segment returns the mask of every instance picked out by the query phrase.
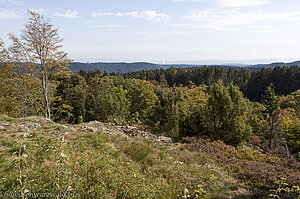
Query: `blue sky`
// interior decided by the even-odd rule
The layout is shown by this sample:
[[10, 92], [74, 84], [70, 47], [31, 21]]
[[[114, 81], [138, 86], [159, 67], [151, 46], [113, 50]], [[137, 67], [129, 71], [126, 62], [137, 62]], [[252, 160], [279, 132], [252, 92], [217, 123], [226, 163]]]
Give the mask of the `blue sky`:
[[64, 50], [69, 53], [70, 58], [76, 61], [89, 62], [145, 61], [157, 63], [195, 63], [199, 64], [206, 63], [263, 63], [277, 61], [287, 61], [300, 60], [300, 0], [294, 0], [166, 0], [50, 0], [0, 0], [0, 37], [9, 45], [7, 33], [20, 33], [29, 16], [25, 13], [27, 9], [35, 10], [51, 20], [55, 27], [59, 29], [59, 33], [63, 40]]

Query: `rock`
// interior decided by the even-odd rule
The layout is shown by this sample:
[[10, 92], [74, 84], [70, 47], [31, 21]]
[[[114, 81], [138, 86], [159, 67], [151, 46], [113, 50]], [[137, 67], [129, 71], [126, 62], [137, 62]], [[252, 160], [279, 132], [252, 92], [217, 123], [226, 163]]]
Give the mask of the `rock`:
[[143, 131], [139, 130], [135, 127], [129, 126], [119, 126], [115, 128], [119, 128], [121, 130], [127, 135], [131, 137], [140, 137], [144, 139], [147, 139], [152, 140], [156, 142], [162, 143], [166, 145], [171, 145], [172, 143], [172, 139], [168, 137], [162, 136], [156, 136], [150, 133]]
[[6, 128], [2, 126], [0, 126], [0, 130], [6, 130]]
[[27, 123], [25, 124], [21, 124], [16, 126], [16, 128], [20, 128], [29, 131], [27, 130], [31, 129], [41, 128], [41, 125], [38, 123]]
[[163, 143], [167, 145], [171, 145], [172, 143], [172, 139], [170, 137], [160, 136], [158, 137], [157, 138], [155, 141]]
[[139, 130], [138, 133], [141, 137], [146, 138], [150, 138], [148, 135], [148, 133], [144, 131]]
[[66, 129], [70, 128], [69, 127], [65, 125], [55, 123], [57, 124], [54, 125], [62, 127]]
[[81, 130], [86, 133], [91, 132], [97, 132], [97, 129], [93, 127], [87, 126], [83, 126], [82, 125]]
[[161, 143], [167, 145], [171, 145], [172, 143], [172, 139], [168, 137], [162, 136], [157, 136], [147, 132], [139, 130], [137, 127], [129, 126], [113, 126], [107, 123], [104, 123], [96, 121], [90, 121], [92, 122], [85, 123], [83, 126], [79, 125], [81, 131], [88, 133], [89, 132], [94, 132], [92, 133], [98, 132], [102, 132], [106, 134], [113, 135], [119, 135], [125, 138], [130, 138], [137, 137], [150, 140]]
[[92, 121], [88, 123], [85, 123], [85, 125], [80, 127], [82, 131], [87, 132], [102, 132], [107, 134], [111, 134], [111, 129], [108, 125], [108, 124], [96, 121]]
[[95, 126], [96, 127], [103, 126], [104, 123], [97, 121], [91, 121], [87, 123], [89, 126]]
[[119, 128], [126, 134], [132, 137], [137, 137], [138, 135], [138, 129], [136, 127], [128, 126], [123, 126], [119, 127], [116, 128]]

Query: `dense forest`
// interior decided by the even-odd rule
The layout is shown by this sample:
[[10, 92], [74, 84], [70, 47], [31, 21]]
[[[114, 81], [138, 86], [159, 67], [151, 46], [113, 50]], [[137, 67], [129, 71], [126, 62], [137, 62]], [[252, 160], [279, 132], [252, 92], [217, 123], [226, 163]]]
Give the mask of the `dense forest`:
[[[96, 120], [110, 125], [125, 126], [132, 125], [156, 135], [169, 136], [173, 142], [181, 143], [195, 139], [202, 140], [203, 145], [195, 145], [198, 149], [202, 147], [203, 151], [209, 148], [209, 142], [218, 143], [217, 146], [225, 148], [230, 145], [228, 155], [239, 156], [237, 150], [249, 145], [267, 156], [282, 158], [290, 162], [282, 165], [297, 165], [300, 158], [300, 66], [265, 68], [255, 71], [240, 68], [220, 67], [174, 68], [144, 71], [121, 74], [101, 72], [99, 70], [86, 72], [72, 73], [68, 69], [69, 60], [66, 53], [59, 51], [60, 45], [60, 40], [55, 29], [40, 15], [30, 10], [31, 17], [21, 38], [11, 34], [12, 46], [5, 48], [4, 43], [0, 41], [0, 113], [10, 117], [18, 118], [32, 116], [42, 116], [53, 122], [64, 124], [80, 124]], [[19, 163], [15, 163], [21, 171], [21, 153], [23, 149], [21, 144], [19, 151], [14, 144], [8, 144], [19, 158]], [[131, 154], [139, 162], [145, 159], [134, 156], [136, 149], [126, 148], [123, 153]], [[271, 187], [258, 180], [255, 188], [264, 190]], [[4, 183], [0, 188], [6, 191], [15, 185], [14, 183]], [[296, 172], [288, 181], [291, 185], [297, 183], [298, 176]], [[230, 168], [240, 174], [244, 171], [240, 166]], [[150, 162], [143, 164], [142, 173], [147, 173], [147, 166]], [[56, 147], [59, 153], [62, 146], [63, 141], [59, 141], [60, 145]], [[18, 184], [23, 189], [22, 180], [20, 176]], [[46, 149], [46, 145], [41, 148], [43, 155]], [[12, 166], [6, 166], [7, 170], [11, 171]], [[146, 150], [143, 145], [138, 151]], [[35, 31], [39, 27], [44, 31]], [[101, 147], [96, 143], [91, 146]], [[160, 153], [160, 157], [164, 157], [164, 153]], [[4, 161], [0, 165], [7, 165]], [[86, 176], [89, 184], [89, 175]], [[14, 119], [5, 119], [9, 121]]]
[[136, 78], [149, 81], [154, 80], [158, 82], [167, 81], [169, 86], [178, 85], [188, 86], [191, 81], [197, 85], [197, 86], [202, 84], [209, 85], [220, 80], [226, 85], [233, 84], [239, 87], [245, 97], [252, 101], [261, 101], [261, 97], [266, 87], [272, 83], [275, 87], [275, 91], [277, 95], [286, 95], [300, 88], [300, 68], [296, 65], [292, 66], [276, 66], [272, 68], [262, 68], [258, 70], [252, 71], [247, 68], [243, 68], [235, 67], [236, 68], [222, 66], [218, 67], [208, 67], [186, 68], [174, 68], [155, 70], [133, 72], [124, 74], [124, 78]]
[[[222, 140], [227, 144], [238, 146], [249, 141], [250, 136], [256, 136], [268, 151], [278, 150], [283, 143], [282, 139], [286, 140], [292, 154], [298, 158], [299, 146], [299, 89], [299, 79], [300, 71], [298, 66], [291, 67], [278, 67], [252, 72], [245, 70], [235, 70], [212, 67], [189, 69], [171, 69], [151, 71], [144, 71], [122, 75], [102, 73], [98, 71], [92, 71], [88, 72], [80, 71], [79, 74], [51, 76], [51, 86], [53, 90], [51, 94], [51, 117], [54, 121], [71, 123], [75, 124], [95, 120], [112, 123], [116, 125], [125, 125], [134, 124], [141, 125], [153, 132], [166, 135], [176, 140], [189, 136], [195, 136], [217, 140]], [[8, 75], [2, 82], [2, 100], [14, 96], [8, 101], [3, 100], [1, 104], [1, 112], [16, 117], [42, 114], [24, 100], [24, 94]]]

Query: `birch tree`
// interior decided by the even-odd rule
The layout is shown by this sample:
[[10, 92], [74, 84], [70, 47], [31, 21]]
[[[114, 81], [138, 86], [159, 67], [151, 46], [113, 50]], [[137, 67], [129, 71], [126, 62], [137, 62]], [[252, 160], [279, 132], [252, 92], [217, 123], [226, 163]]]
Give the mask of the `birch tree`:
[[10, 72], [10, 77], [16, 84], [23, 95], [22, 99], [26, 101], [34, 110], [37, 115], [42, 115], [47, 118], [51, 119], [51, 90], [50, 77], [56, 73], [68, 74], [68, 70], [67, 66], [70, 61], [67, 57], [67, 53], [60, 50], [62, 46], [61, 44], [62, 40], [58, 33], [58, 29], [54, 28], [49, 19], [46, 19], [38, 13], [29, 10], [30, 17], [24, 28], [19, 36], [10, 33], [9, 35], [12, 45], [7, 49], [9, 62], [6, 66]]

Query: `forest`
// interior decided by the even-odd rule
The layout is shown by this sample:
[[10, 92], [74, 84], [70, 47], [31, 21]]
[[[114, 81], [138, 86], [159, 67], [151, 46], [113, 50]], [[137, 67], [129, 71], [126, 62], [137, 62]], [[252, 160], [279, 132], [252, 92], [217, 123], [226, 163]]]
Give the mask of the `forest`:
[[[291, 67], [276, 67], [272, 69], [263, 69], [253, 72], [241, 69], [229, 70], [216, 67], [212, 68], [208, 67], [191, 69], [179, 69], [173, 68], [138, 72], [121, 75], [102, 73], [98, 71], [81, 72], [67, 76], [50, 77], [53, 90], [51, 98], [51, 118], [55, 121], [76, 124], [95, 120], [120, 125], [140, 125], [154, 132], [168, 136], [175, 140], [190, 136], [195, 136], [217, 140], [221, 140], [230, 145], [237, 146], [249, 140], [250, 136], [257, 136], [268, 150], [276, 150], [283, 144], [278, 141], [285, 138], [293, 156], [298, 157], [299, 147], [299, 112], [300, 92], [299, 88], [300, 82], [300, 70], [298, 66]], [[9, 101], [3, 100], [1, 104], [1, 112], [14, 117], [38, 115], [43, 113], [34, 111], [36, 109], [23, 101], [24, 94], [16, 85], [9, 81], [14, 79], [3, 78], [2, 99], [7, 99], [13, 96]], [[266, 144], [273, 142], [274, 146]]]
[[[59, 50], [61, 41], [56, 30], [40, 15], [31, 11], [31, 17], [21, 38], [11, 34], [12, 46], [5, 48], [4, 43], [0, 43], [0, 113], [10, 118], [22, 118], [32, 116], [42, 116], [58, 124], [76, 125], [93, 121], [103, 122], [113, 126], [133, 126], [156, 135], [161, 135], [169, 137], [176, 143], [183, 143], [189, 140], [197, 139], [206, 142], [221, 142], [226, 145], [233, 147], [231, 152], [249, 146], [271, 156], [282, 158], [298, 164], [300, 159], [300, 66], [265, 68], [253, 71], [241, 68], [211, 67], [179, 68], [172, 67], [168, 69], [148, 70], [122, 74], [108, 73], [100, 71], [81, 71], [77, 73], [72, 73], [68, 69], [69, 60], [66, 53]], [[297, 185], [299, 177], [288, 179], [290, 184]], [[261, 185], [256, 188], [267, 189], [272, 187]], [[6, 184], [0, 190], [7, 190], [10, 185]], [[126, 148], [125, 153], [132, 153], [130, 148]], [[141, 150], [147, 148], [144, 144]], [[119, 197], [126, 198], [127, 194]], [[155, 164], [147, 162], [144, 166], [150, 164]], [[35, 31], [39, 27], [41, 31]]]

